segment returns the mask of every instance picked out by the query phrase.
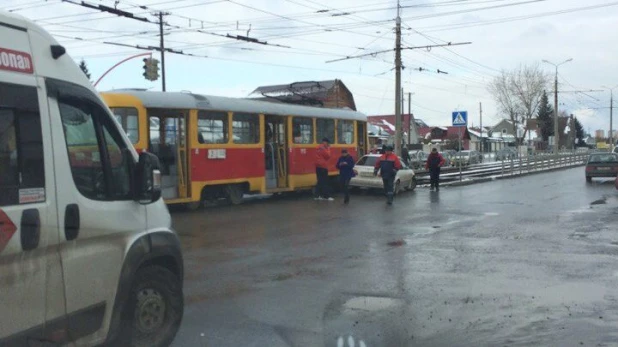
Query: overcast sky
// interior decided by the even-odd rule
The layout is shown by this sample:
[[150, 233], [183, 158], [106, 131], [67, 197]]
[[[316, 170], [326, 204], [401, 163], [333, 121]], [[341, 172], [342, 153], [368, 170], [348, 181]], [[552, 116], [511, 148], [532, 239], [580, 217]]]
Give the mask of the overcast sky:
[[[312, 80], [341, 79], [354, 94], [358, 110], [369, 115], [394, 113], [394, 52], [388, 52], [364, 58], [325, 63], [329, 60], [394, 48], [396, 0], [368, 0], [85, 0], [91, 4], [113, 6], [156, 22], [153, 11], [162, 9], [169, 13], [164, 20], [173, 27], [166, 27], [166, 46], [204, 57], [192, 57], [166, 53], [167, 90], [240, 97], [246, 96], [258, 86]], [[479, 125], [479, 101], [483, 104], [483, 125], [495, 123], [502, 117], [485, 86], [500, 69], [512, 69], [521, 64], [538, 64], [553, 76], [554, 67], [540, 62], [545, 59], [558, 63], [571, 57], [573, 61], [559, 67], [559, 89], [567, 91], [599, 89], [618, 85], [618, 70], [615, 62], [618, 55], [618, 1], [606, 0], [432, 0], [402, 0], [403, 45], [407, 47], [449, 42], [473, 42], [469, 45], [443, 48], [405, 50], [403, 56], [403, 86], [406, 94], [412, 92], [412, 110], [417, 117], [432, 125], [449, 125], [452, 110], [468, 110], [471, 124]], [[0, 0], [0, 9], [13, 11], [36, 21], [58, 38], [75, 60], [85, 59], [94, 81], [119, 60], [145, 51], [101, 43], [106, 42], [149, 46], [158, 45], [158, 25], [120, 17], [57, 0]], [[609, 91], [586, 93], [566, 93], [560, 95], [560, 108], [578, 116], [587, 130], [609, 129]], [[161, 81], [152, 82], [144, 80], [141, 59], [135, 59], [122, 65], [105, 77], [97, 87], [100, 91], [128, 87], [161, 90]], [[289, 48], [242, 42], [214, 35], [246, 35], [250, 37]], [[449, 74], [435, 74], [436, 68]]]

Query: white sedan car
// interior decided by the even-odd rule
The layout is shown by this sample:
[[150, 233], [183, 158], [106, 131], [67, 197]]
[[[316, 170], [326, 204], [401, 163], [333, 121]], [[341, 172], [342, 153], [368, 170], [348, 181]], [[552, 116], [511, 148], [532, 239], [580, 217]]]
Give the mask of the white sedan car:
[[[350, 180], [350, 186], [354, 187], [383, 189], [383, 183], [381, 178], [373, 175], [375, 164], [381, 156], [377, 154], [371, 154], [363, 156], [359, 159], [354, 168], [359, 174]], [[398, 171], [395, 180], [395, 195], [403, 190], [415, 190], [417, 183], [414, 170], [405, 165], [401, 159], [402, 165], [402, 169]]]

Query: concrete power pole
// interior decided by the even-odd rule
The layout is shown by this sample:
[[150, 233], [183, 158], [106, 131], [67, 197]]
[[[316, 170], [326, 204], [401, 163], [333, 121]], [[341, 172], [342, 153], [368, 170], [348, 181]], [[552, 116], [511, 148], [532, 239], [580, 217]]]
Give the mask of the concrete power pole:
[[614, 144], [613, 133], [613, 91], [612, 89], [610, 96], [610, 129], [609, 138], [610, 146], [610, 150], [613, 151]]
[[480, 140], [479, 138], [480, 144], [480, 151], [482, 155], [484, 151], [483, 135], [483, 131], [482, 114], [482, 104], [483, 103], [479, 102], [479, 106], [480, 124]]
[[401, 29], [400, 6], [398, 0], [397, 9], [396, 27], [395, 64], [396, 75], [395, 78], [395, 118], [395, 154], [402, 156], [402, 127], [401, 104], [401, 71], [402, 67], [401, 56]]
[[558, 69], [556, 65], [555, 75], [554, 96], [554, 148], [553, 152], [558, 154], [559, 148], [559, 138], [560, 138], [559, 134], [559, 130], [558, 107]]
[[554, 95], [554, 149], [553, 153], [558, 153], [559, 149], [559, 140], [560, 136], [559, 131], [558, 108], [558, 67], [563, 64], [564, 64], [573, 60], [574, 59], [570, 58], [558, 64], [555, 64], [547, 60], [543, 60], [543, 62], [553, 65], [555, 68], [555, 72]]
[[161, 64], [162, 89], [163, 92], [167, 91], [166, 90], [166, 84], [165, 63], [165, 58], [164, 35], [163, 28], [164, 24], [163, 21], [163, 17], [164, 13], [159, 11], [158, 15], [159, 19], [160, 42]]

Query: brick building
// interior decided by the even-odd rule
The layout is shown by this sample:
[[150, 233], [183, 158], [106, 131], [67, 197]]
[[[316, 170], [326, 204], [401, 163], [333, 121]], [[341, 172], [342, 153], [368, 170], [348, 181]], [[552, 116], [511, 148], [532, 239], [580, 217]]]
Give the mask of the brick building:
[[330, 108], [348, 108], [356, 111], [356, 107], [353, 95], [341, 80], [335, 79], [336, 80], [318, 81], [310, 81], [296, 82], [288, 84], [265, 86], [261, 86], [255, 89], [249, 96], [251, 98], [265, 101], [296, 104], [310, 106]]

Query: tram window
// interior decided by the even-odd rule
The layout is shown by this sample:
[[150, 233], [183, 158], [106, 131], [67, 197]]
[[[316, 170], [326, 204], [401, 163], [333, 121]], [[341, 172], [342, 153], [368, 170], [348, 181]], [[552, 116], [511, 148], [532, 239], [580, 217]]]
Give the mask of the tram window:
[[259, 119], [257, 115], [245, 114], [234, 114], [233, 117], [232, 127], [233, 131], [233, 142], [239, 144], [254, 144], [259, 143]]
[[314, 140], [313, 139], [313, 120], [309, 118], [303, 118], [295, 117], [293, 120], [293, 131], [294, 143], [299, 144], [313, 144]]
[[127, 107], [113, 107], [109, 109], [111, 109], [118, 124], [120, 124], [123, 130], [127, 135], [132, 144], [138, 143], [139, 137], [138, 114], [137, 108]]
[[317, 119], [317, 137], [320, 142], [324, 138], [328, 138], [330, 142], [333, 143], [335, 138], [335, 125], [333, 119]]
[[345, 120], [338, 120], [337, 126], [338, 144], [352, 144], [354, 141], [354, 125], [353, 121]]
[[210, 112], [200, 111], [198, 114], [198, 141], [202, 144], [220, 144], [228, 142], [228, 115], [224, 112]]

